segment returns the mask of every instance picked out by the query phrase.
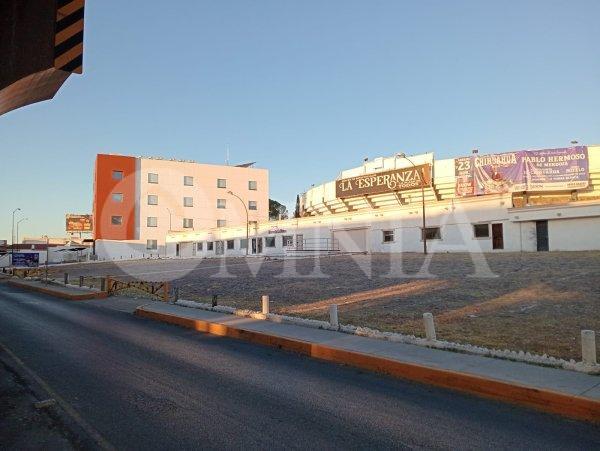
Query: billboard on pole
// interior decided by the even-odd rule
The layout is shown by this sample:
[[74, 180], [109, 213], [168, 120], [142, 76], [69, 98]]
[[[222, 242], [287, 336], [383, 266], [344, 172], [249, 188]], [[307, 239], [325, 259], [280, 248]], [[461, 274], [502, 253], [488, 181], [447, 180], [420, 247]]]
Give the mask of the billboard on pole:
[[92, 215], [88, 214], [66, 214], [66, 232], [92, 232]]

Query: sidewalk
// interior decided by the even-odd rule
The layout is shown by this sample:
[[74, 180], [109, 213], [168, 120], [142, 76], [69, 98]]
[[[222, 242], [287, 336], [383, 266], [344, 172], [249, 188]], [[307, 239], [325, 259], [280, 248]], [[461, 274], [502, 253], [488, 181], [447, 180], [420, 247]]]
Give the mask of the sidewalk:
[[98, 299], [107, 297], [107, 293], [92, 289], [86, 288], [82, 288], [72, 285], [64, 285], [52, 283], [46, 284], [42, 281], [19, 279], [12, 278], [6, 282], [10, 285], [31, 291], [35, 291], [64, 299], [76, 301], [94, 299]]
[[420, 382], [448, 388], [580, 419], [600, 422], [600, 377], [566, 370], [542, 367], [524, 363], [446, 351], [346, 334], [338, 332], [254, 319], [174, 305], [157, 303], [136, 308], [136, 315], [222, 336], [246, 340], [297, 352], [316, 358], [363, 368]]

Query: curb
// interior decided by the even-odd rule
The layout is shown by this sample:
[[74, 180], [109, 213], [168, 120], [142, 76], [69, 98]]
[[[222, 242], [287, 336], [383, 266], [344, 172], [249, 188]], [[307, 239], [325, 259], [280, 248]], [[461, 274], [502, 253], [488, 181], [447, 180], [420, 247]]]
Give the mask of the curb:
[[108, 297], [108, 292], [101, 292], [77, 294], [71, 294], [45, 287], [40, 287], [23, 283], [13, 280], [6, 281], [9, 285], [17, 287], [25, 290], [37, 292], [48, 295], [72, 301], [78, 301], [96, 299], [102, 299]]
[[454, 390], [486, 398], [535, 409], [579, 420], [594, 422], [600, 422], [600, 401], [498, 380], [485, 378], [469, 374], [398, 361], [359, 352], [346, 350], [289, 338], [281, 337], [198, 319], [194, 319], [165, 313], [160, 313], [146, 310], [139, 306], [133, 313], [137, 316], [167, 323], [214, 335], [243, 340], [298, 353], [322, 360], [352, 366], [421, 383]]

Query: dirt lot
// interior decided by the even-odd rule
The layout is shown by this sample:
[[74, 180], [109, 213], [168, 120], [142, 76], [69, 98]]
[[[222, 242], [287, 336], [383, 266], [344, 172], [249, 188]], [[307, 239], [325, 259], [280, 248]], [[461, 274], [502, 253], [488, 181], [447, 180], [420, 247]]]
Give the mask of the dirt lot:
[[53, 269], [59, 278], [61, 272], [67, 270], [72, 277], [109, 274], [123, 278], [160, 281], [169, 280], [180, 289], [180, 298], [208, 301], [216, 294], [220, 304], [259, 310], [261, 294], [270, 294], [273, 312], [326, 320], [328, 304], [339, 303], [340, 322], [423, 336], [421, 317], [423, 312], [432, 312], [435, 317], [439, 338], [497, 348], [545, 353], [558, 357], [580, 359], [580, 329], [600, 330], [600, 252], [555, 252], [551, 253], [506, 253], [475, 255], [485, 261], [475, 264], [471, 254], [434, 254], [427, 271], [422, 269], [424, 256], [417, 254], [398, 254], [343, 256], [287, 260], [240, 259], [208, 260], [195, 259], [83, 264]]

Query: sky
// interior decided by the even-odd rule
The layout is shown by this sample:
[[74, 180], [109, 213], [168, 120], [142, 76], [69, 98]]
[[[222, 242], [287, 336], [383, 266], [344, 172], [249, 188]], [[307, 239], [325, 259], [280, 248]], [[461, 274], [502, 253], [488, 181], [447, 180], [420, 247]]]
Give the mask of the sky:
[[270, 171], [270, 196], [293, 209], [297, 193], [334, 178], [344, 169], [360, 165], [364, 157], [388, 156], [401, 151], [410, 155], [433, 151], [437, 159], [466, 155], [475, 147], [484, 153], [533, 148], [565, 147], [574, 139], [584, 144], [600, 144], [600, 36], [597, 30], [600, 5], [599, 1], [441, 1], [261, 0], [251, 1], [155, 0], [86, 0], [84, 76], [72, 75], [53, 100], [32, 105], [0, 116], [0, 239], [10, 239], [12, 209], [22, 208], [20, 236], [64, 236], [65, 213], [92, 213], [93, 165], [96, 153], [115, 153], [185, 159], [224, 164], [228, 147], [232, 164], [254, 161]]

